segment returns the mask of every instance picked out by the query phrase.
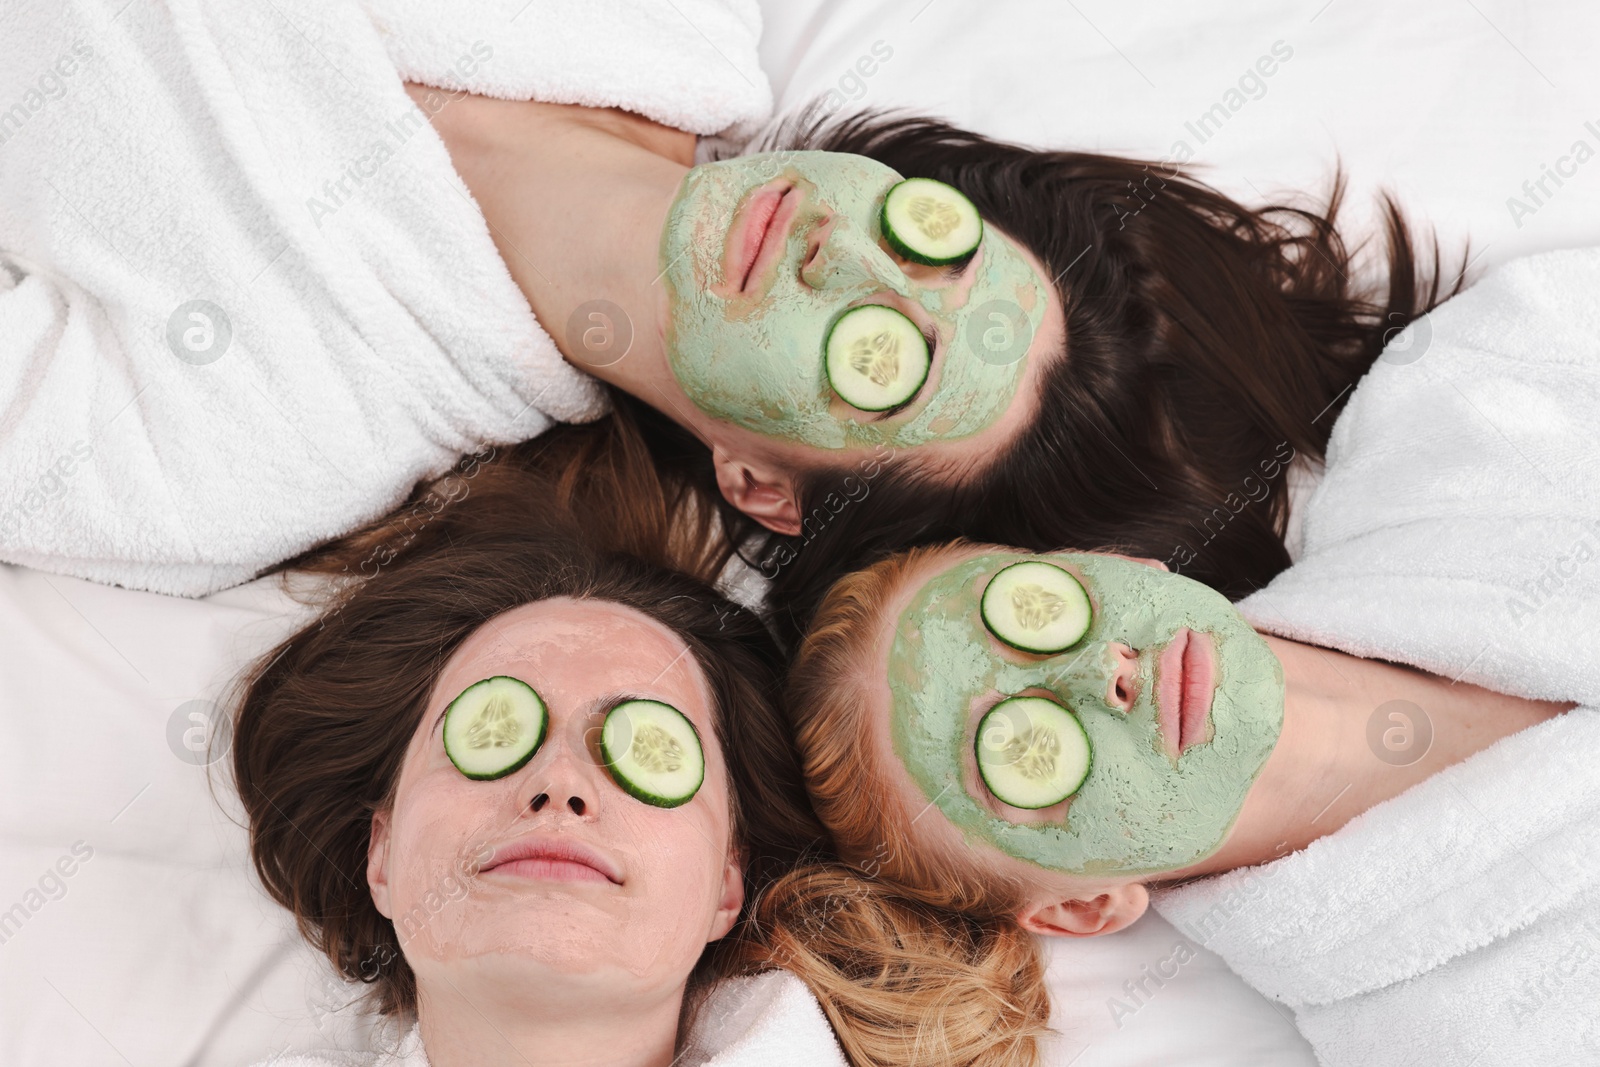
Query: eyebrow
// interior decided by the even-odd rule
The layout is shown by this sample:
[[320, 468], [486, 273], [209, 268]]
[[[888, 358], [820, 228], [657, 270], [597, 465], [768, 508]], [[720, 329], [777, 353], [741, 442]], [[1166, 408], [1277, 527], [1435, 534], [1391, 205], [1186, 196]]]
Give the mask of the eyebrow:
[[963, 278], [976, 257], [977, 248], [959, 263], [946, 265], [940, 268], [942, 278], [949, 280], [958, 280]]

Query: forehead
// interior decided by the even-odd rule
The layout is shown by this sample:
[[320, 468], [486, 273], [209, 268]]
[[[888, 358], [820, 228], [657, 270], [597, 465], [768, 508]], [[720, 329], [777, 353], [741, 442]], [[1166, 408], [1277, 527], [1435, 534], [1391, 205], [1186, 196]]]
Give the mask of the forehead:
[[[1036, 416], [1042, 402], [1045, 374], [1054, 362], [1065, 357], [1067, 342], [1065, 316], [1061, 299], [1043, 263], [1019, 242], [991, 227], [985, 241], [1002, 241], [1031, 268], [1043, 309], [1039, 324], [1020, 360], [1020, 373], [1010, 402], [1000, 417], [973, 434], [953, 439], [937, 439], [924, 443], [918, 450], [949, 477], [964, 478], [981, 468], [1009, 444]], [[1000, 317], [992, 311], [997, 305], [995, 288], [973, 291], [978, 282], [974, 271], [957, 284], [964, 289], [962, 308], [944, 316], [953, 322], [963, 323], [958, 332], [970, 336], [975, 330], [991, 329]]]
[[504, 673], [529, 682], [552, 707], [591, 700], [603, 694], [638, 691], [668, 701], [686, 712], [710, 707], [709, 687], [695, 658], [681, 638], [664, 625], [638, 611], [610, 602], [560, 597], [527, 604], [490, 619], [473, 632], [449, 660], [436, 686], [435, 705], [489, 674]]
[[892, 734], [893, 698], [888, 679], [888, 663], [901, 616], [927, 585], [956, 567], [978, 556], [993, 555], [1013, 556], [1018, 559], [1035, 558], [1027, 553], [982, 545], [943, 548], [920, 560], [904, 573], [881, 608], [872, 636], [870, 657], [864, 666], [866, 698], [864, 703], [871, 722], [868, 729], [875, 763], [888, 782], [914, 828], [918, 847], [939, 849], [963, 870], [975, 851], [981, 862], [992, 864], [1001, 855], [994, 849], [977, 845], [933, 807], [894, 750]]
[[1021, 552], [984, 546], [962, 546], [939, 550], [920, 560], [904, 573], [880, 609], [871, 638], [871, 651], [866, 670], [867, 703], [875, 722], [883, 723], [883, 737], [886, 747], [888, 740], [888, 723], [894, 706], [886, 668], [902, 616], [913, 600], [926, 586], [957, 566], [980, 555], [1002, 554], [1022, 559], [1031, 557]]

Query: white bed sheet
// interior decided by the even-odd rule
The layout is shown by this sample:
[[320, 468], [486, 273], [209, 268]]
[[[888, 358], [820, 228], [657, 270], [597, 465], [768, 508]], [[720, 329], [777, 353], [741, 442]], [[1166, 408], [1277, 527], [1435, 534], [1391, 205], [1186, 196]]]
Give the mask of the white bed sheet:
[[[1408, 0], [1192, 0], [1131, 4], [1116, 0], [882, 0], [763, 0], [762, 65], [771, 78], [780, 114], [820, 95], [841, 108], [894, 107], [935, 115], [990, 135], [1032, 144], [1177, 160], [1185, 143], [1204, 177], [1245, 203], [1297, 191], [1324, 190], [1336, 159], [1350, 176], [1350, 219], [1359, 229], [1378, 187], [1389, 186], [1417, 219], [1434, 224], [1448, 249], [1471, 237], [1475, 270], [1530, 252], [1600, 243], [1600, 155], [1578, 164], [1571, 151], [1578, 140], [1600, 153], [1600, 68], [1591, 49], [1600, 36], [1600, 7], [1589, 0]], [[1277, 42], [1293, 54], [1234, 100], [1226, 95]], [[1537, 204], [1522, 188], [1559, 164], [1572, 176], [1547, 181]], [[1212, 107], [1240, 104], [1202, 130], [1197, 123]], [[1532, 212], [1507, 206], [1514, 196]]]
[[[301, 612], [267, 580], [200, 600], [165, 597], [0, 566], [0, 794], [0, 1060], [6, 1064], [244, 1064], [282, 1047], [359, 1041], [359, 1019], [325, 1015], [341, 998], [283, 912], [259, 893], [249, 874], [244, 832], [231, 816], [226, 774], [217, 777], [215, 799], [206, 767], [189, 760], [184, 737], [242, 664], [290, 630]], [[66, 877], [54, 865], [79, 843], [92, 854]]]
[[[1428, 0], [1398, 7], [1365, 0], [1148, 5], [938, 0], [875, 4], [768, 0], [762, 57], [784, 109], [834, 89], [845, 105], [910, 107], [1006, 138], [1166, 157], [1185, 139], [1219, 185], [1243, 199], [1320, 186], [1337, 151], [1352, 175], [1353, 208], [1384, 183], [1452, 242], [1471, 235], [1480, 267], [1529, 251], [1600, 241], [1600, 161], [1589, 160], [1518, 221], [1505, 202], [1583, 139], [1600, 149], [1600, 70], [1583, 53], [1600, 35], [1600, 6], [1572, 1], [1529, 7], [1492, 0]], [[202, 769], [180, 759], [167, 740], [170, 718], [189, 701], [215, 699], [234, 668], [291, 628], [295, 610], [268, 580], [199, 601], [175, 600], [0, 566], [0, 929], [0, 1062], [7, 1064], [248, 1064], [278, 1048], [359, 1047], [365, 1036], [340, 987], [248, 879], [242, 832], [216, 807]], [[1062, 1065], [1314, 1063], [1287, 1017], [1202, 949], [1178, 964], [1178, 932], [1154, 914], [1118, 936], [1051, 945], [1058, 1031], [1048, 1059]], [[1295, 54], [1201, 146], [1184, 130], [1280, 39]], [[94, 852], [85, 863], [72, 857], [75, 842]], [[879, 61], [871, 49], [881, 41], [893, 54]]]

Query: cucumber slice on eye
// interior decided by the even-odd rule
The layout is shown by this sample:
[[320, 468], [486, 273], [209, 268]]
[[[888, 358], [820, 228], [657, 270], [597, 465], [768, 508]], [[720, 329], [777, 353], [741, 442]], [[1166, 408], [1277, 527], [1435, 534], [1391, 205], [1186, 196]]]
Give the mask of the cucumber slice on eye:
[[862, 305], [847, 310], [832, 324], [825, 342], [825, 366], [830, 386], [848, 404], [862, 411], [882, 411], [898, 406], [914, 396], [927, 378], [931, 362], [927, 341], [913, 321], [895, 309], [881, 305]]
[[637, 799], [657, 807], [672, 808], [690, 801], [704, 780], [704, 756], [698, 733], [689, 719], [672, 706], [654, 700], [629, 700], [614, 706], [607, 715], [600, 734], [600, 752], [612, 776], [622, 789]]
[[1036, 654], [1054, 654], [1066, 650], [1083, 638], [1092, 621], [1091, 601], [1081, 583], [1069, 572], [1053, 564], [1040, 561], [1029, 561], [1011, 565], [998, 572], [990, 581], [982, 597], [980, 610], [986, 627], [1002, 642], [1021, 651]]
[[945, 183], [925, 178], [913, 178], [901, 182], [891, 188], [884, 201], [880, 216], [881, 227], [890, 246], [904, 258], [923, 265], [942, 266], [965, 260], [975, 252], [982, 238], [983, 224], [977, 209], [963, 193]]
[[1057, 702], [1037, 697], [1011, 697], [994, 706], [980, 722], [975, 743], [978, 770], [990, 792], [1003, 803], [1020, 809], [1038, 809], [1053, 806], [1077, 792], [1087, 778], [1093, 758], [1088, 737], [1077, 717]]
[[548, 723], [547, 709], [543, 701], [533, 689], [521, 680], [506, 676], [495, 676], [473, 684], [456, 697], [447, 708], [443, 728], [443, 741], [446, 754], [462, 774], [473, 780], [493, 780], [515, 772], [530, 760], [544, 740]]

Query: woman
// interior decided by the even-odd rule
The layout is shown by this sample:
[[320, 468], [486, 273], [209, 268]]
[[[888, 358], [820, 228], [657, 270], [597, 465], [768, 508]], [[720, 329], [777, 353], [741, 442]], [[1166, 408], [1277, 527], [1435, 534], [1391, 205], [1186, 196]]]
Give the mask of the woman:
[[[567, 320], [598, 297], [627, 312], [633, 347], [618, 359], [610, 317], [594, 311], [593, 330], [567, 337], [576, 363], [586, 336], [599, 346], [593, 373], [668, 419], [637, 413], [657, 439], [697, 439], [703, 451], [676, 446], [735, 510], [724, 515], [740, 544], [755, 531], [741, 515], [778, 534], [759, 557], [791, 637], [831, 578], [885, 550], [963, 533], [1014, 544], [1113, 543], [1164, 555], [1197, 527], [1216, 531], [1173, 565], [1236, 594], [1261, 584], [1286, 565], [1284, 473], [1297, 455], [1317, 463], [1342, 398], [1394, 333], [1439, 299], [1438, 263], [1424, 271], [1402, 218], [1389, 204], [1388, 290], [1381, 298], [1351, 282], [1351, 256], [1337, 233], [1338, 184], [1325, 212], [1240, 206], [1171, 168], [1134, 160], [1009, 146], [932, 120], [861, 117], [830, 125], [801, 118], [767, 137], [768, 151], [684, 170], [642, 150], [642, 144], [687, 161], [692, 139], [636, 129], [637, 121], [539, 104], [468, 97], [436, 113], [434, 123], [485, 213], [512, 274], [544, 321]], [[867, 303], [906, 311], [932, 339], [933, 365], [921, 390], [886, 413], [863, 412], [844, 402], [826, 365], [824, 338], [843, 312]], [[985, 236], [970, 260], [939, 269], [898, 252], [882, 221], [888, 192], [908, 176], [957, 186], [982, 216]], [[605, 255], [586, 276], [554, 271], [554, 248], [586, 234]], [[1216, 509], [1241, 487], [1255, 505], [1218, 524]], [[568, 143], [586, 162], [581, 175], [550, 148]], [[544, 181], [560, 194], [529, 198]]]
[[[670, 58], [667, 99], [579, 60], [584, 26], [513, 20], [514, 48], [472, 38], [488, 16], [375, 5], [296, 8], [293, 19], [241, 9], [184, 22], [182, 39], [207, 54], [173, 72], [161, 14], [118, 43], [125, 92], [159, 109], [174, 97], [168, 82], [206, 72], [179, 120], [196, 135], [155, 145], [208, 146], [223, 123], [232, 149], [180, 169], [220, 177], [201, 199], [71, 133], [122, 110], [88, 90], [67, 98], [59, 125], [27, 131], [66, 186], [20, 178], [15, 198], [115, 205], [96, 182], [143, 188], [161, 206], [122, 205], [134, 220], [162, 217], [161, 241], [190, 247], [217, 217], [248, 216], [229, 271], [232, 313], [209, 299], [154, 301], [120, 269], [101, 279], [104, 247], [69, 262], [29, 226], [0, 234], [16, 258], [15, 317], [32, 359], [16, 390], [36, 399], [10, 440], [24, 508], [1, 529], [6, 559], [189, 595], [241, 580], [391, 508], [410, 486], [474, 444], [530, 438], [552, 420], [594, 416], [601, 396], [582, 371], [605, 382], [620, 414], [645, 423], [656, 451], [726, 498], [730, 545], [763, 528], [778, 535], [760, 560], [799, 619], [838, 569], [900, 544], [958, 532], [1025, 545], [1110, 542], [1161, 554], [1243, 485], [1254, 501], [1181, 566], [1228, 590], [1263, 580], [1284, 565], [1282, 471], [1290, 457], [1318, 458], [1339, 399], [1395, 331], [1438, 295], [1391, 207], [1386, 291], [1352, 284], [1349, 253], [1334, 228], [1338, 189], [1324, 212], [1244, 208], [1169, 168], [1089, 154], [1029, 151], [927, 121], [864, 119], [788, 135], [782, 151], [694, 167], [696, 136], [761, 112], [739, 63]], [[889, 192], [909, 177], [933, 178], [972, 242], [930, 248], [882, 221]], [[859, 306], [880, 304], [907, 356], [840, 356], [847, 385], [824, 371], [824, 344]], [[643, 8], [634, 34], [595, 25], [614, 63], [667, 51], [673, 17]], [[696, 11], [700, 31], [753, 56], [748, 10]], [[61, 32], [44, 8], [16, 47], [42, 49]], [[219, 271], [187, 262], [175, 274], [189, 290], [216, 291]], [[116, 249], [162, 279], [169, 266], [128, 235]], [[42, 469], [59, 482], [60, 456], [72, 470], [72, 494], [29, 494]], [[86, 373], [109, 358], [127, 389], [88, 389]], [[138, 230], [122, 217], [84, 216], [93, 232]], [[691, 103], [727, 98], [743, 108], [687, 117]], [[438, 138], [400, 96], [396, 69], [411, 89]], [[51, 286], [78, 266], [97, 284]]]
[[1232, 871], [1178, 890], [1169, 916], [1196, 942], [1209, 943], [1265, 994], [1294, 1006], [1300, 1027], [1326, 1061], [1400, 1064], [1425, 1047], [1446, 1062], [1519, 1063], [1533, 1049], [1552, 1062], [1587, 1062], [1595, 1035], [1580, 1025], [1595, 994], [1590, 913], [1600, 893], [1600, 796], [1584, 766], [1600, 731], [1596, 708], [1506, 695], [1436, 675], [1255, 632], [1220, 595], [1149, 560], [1080, 553], [1037, 554], [962, 542], [898, 555], [845, 579], [830, 593], [793, 667], [789, 696], [812, 798], [846, 858], [930, 904], [1056, 936], [1111, 934], [1141, 917], [1153, 891]]
[[[250, 821], [252, 852], [262, 882], [345, 979], [369, 983], [377, 1011], [416, 1023], [394, 1054], [400, 1062], [445, 1065], [523, 1057], [540, 1063], [603, 1049], [608, 1063], [700, 1062], [722, 1050], [695, 1046], [694, 1008], [720, 979], [785, 967], [814, 991], [852, 1064], [1028, 1064], [1049, 1010], [1040, 968], [1017, 933], [938, 914], [823, 858], [822, 834], [807, 805], [784, 727], [774, 705], [776, 652], [760, 623], [691, 580], [587, 545], [549, 518], [514, 531], [457, 525], [448, 553], [407, 546], [387, 568], [340, 593], [318, 619], [264, 658], [245, 682], [236, 717], [233, 770]], [[786, 992], [785, 1041], [827, 1031], [819, 1014]], [[794, 1054], [757, 1042], [741, 1048], [748, 1057]]]
[[[1284, 1004], [1325, 1063], [1589, 1063], [1600, 1049], [1593, 1023], [1600, 886], [1600, 794], [1588, 762], [1600, 739], [1600, 441], [1583, 431], [1600, 399], [1600, 249], [1544, 253], [1505, 264], [1431, 314], [1355, 388], [1333, 430], [1326, 474], [1304, 507], [1304, 546], [1294, 566], [1235, 607], [1154, 561], [955, 545], [897, 557], [842, 582], [828, 598], [795, 666], [790, 695], [813, 797], [843, 853], [927, 900], [1065, 935], [1104, 934], [1136, 921], [1148, 902], [1267, 996]], [[1079, 776], [1040, 795], [1025, 788], [1046, 763]], [[1061, 745], [1052, 754], [1022, 743], [1035, 711]], [[1018, 559], [1051, 566], [1017, 568], [987, 604], [988, 579]], [[977, 717], [1011, 694], [1047, 698], [1011, 704], [984, 727]]]
[[[1387, 1063], [1425, 1046], [1466, 1061], [1494, 1039], [1519, 1042], [1510, 1063], [1542, 1041], [1552, 1063], [1579, 1058], [1563, 1041], [1584, 1039], [1583, 954], [1594, 941], [1583, 906], [1600, 884], [1600, 803], [1587, 768], [1600, 673], [1593, 637], [1600, 623], [1600, 495], [1592, 491], [1600, 444], [1575, 433], [1600, 401], [1600, 332], [1593, 328], [1600, 254], [1576, 249], [1509, 263], [1419, 325], [1412, 360], [1382, 362], [1353, 394], [1332, 435], [1337, 454], [1306, 510], [1305, 555], [1272, 585], [1241, 604], [1260, 634], [1223, 600], [1156, 563], [1064, 552], [1054, 556], [1087, 587], [1089, 632], [1065, 655], [1024, 654], [1002, 643], [981, 612], [984, 578], [1033, 555], [974, 545], [912, 552], [845, 580], [828, 600], [792, 674], [790, 696], [813, 796], [847, 860], [931, 903], [1000, 924], [1067, 934], [1108, 933], [1136, 920], [1150, 899], [1197, 942], [1208, 944], [1264, 993], [1293, 1006], [1298, 1024], [1329, 1061]], [[1077, 711], [1091, 746], [1085, 788], [1054, 807], [1008, 808], [978, 787], [976, 741], [987, 735], [1003, 750], [1021, 732], [1004, 716], [980, 733], [977, 715], [1001, 695], [1053, 695]], [[478, 475], [476, 509], [447, 509], [407, 543], [442, 547], [459, 538], [453, 527], [503, 515], [502, 530], [526, 528], [551, 492], [519, 493], [525, 475], [510, 466]], [[582, 500], [617, 514], [664, 497], [635, 449], [632, 473], [578, 458], [564, 481]], [[901, 762], [886, 722], [899, 700], [945, 732], [915, 773]], [[652, 542], [668, 536], [647, 514], [594, 526]], [[1217, 690], [1206, 715], [1183, 692], [1204, 692], [1208, 642]], [[1095, 838], [1050, 833], [1067, 812], [1086, 821]], [[924, 625], [922, 595], [942, 597], [937, 627]], [[948, 706], [969, 685], [983, 704]], [[916, 655], [891, 668], [889, 642]], [[345, 571], [371, 548], [356, 538]], [[963, 712], [971, 732], [949, 730]]]

